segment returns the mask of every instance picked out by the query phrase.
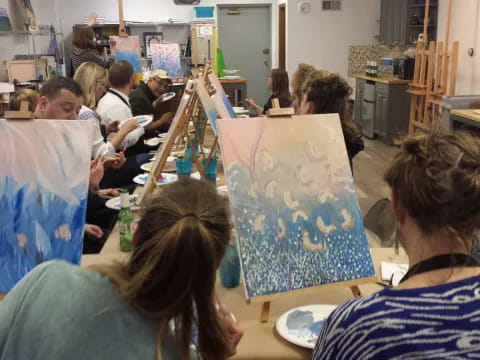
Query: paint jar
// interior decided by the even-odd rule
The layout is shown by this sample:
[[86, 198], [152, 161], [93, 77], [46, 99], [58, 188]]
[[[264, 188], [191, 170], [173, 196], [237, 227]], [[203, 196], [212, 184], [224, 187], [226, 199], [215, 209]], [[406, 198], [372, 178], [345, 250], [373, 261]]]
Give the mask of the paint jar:
[[[205, 170], [205, 180], [211, 181], [212, 183], [216, 184], [217, 174], [217, 164], [218, 162], [216, 158], [212, 158], [209, 162], [208, 159], [202, 159], [202, 166]], [[208, 161], [208, 167], [206, 167], [207, 163]]]
[[192, 162], [191, 160], [183, 159], [177, 159], [176, 162], [176, 171], [179, 180], [181, 179], [190, 178], [192, 167]]
[[222, 264], [220, 268], [220, 278], [222, 286], [226, 288], [234, 288], [238, 286], [240, 281], [240, 261], [238, 251], [236, 245], [230, 245], [227, 249]]

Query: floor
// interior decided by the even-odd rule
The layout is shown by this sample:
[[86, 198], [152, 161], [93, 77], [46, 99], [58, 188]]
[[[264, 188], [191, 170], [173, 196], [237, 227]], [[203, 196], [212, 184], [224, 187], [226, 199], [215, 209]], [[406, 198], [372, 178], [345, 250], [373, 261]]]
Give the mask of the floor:
[[[353, 160], [354, 174], [354, 178], [357, 189], [357, 195], [362, 213], [365, 215], [371, 206], [381, 199], [390, 197], [390, 189], [383, 179], [384, 172], [388, 167], [399, 148], [387, 145], [378, 140], [374, 140], [364, 139], [365, 145], [365, 150], [359, 153]], [[369, 242], [371, 247], [382, 246], [380, 241], [369, 236]]]

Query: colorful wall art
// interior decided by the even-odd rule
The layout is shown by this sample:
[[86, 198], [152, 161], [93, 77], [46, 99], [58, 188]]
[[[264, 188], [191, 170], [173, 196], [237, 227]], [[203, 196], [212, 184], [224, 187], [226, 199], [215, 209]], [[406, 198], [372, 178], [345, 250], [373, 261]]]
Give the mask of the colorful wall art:
[[170, 77], [183, 77], [184, 73], [181, 65], [180, 52], [180, 44], [150, 44], [150, 51], [152, 58], [152, 70], [163, 70], [167, 72]]

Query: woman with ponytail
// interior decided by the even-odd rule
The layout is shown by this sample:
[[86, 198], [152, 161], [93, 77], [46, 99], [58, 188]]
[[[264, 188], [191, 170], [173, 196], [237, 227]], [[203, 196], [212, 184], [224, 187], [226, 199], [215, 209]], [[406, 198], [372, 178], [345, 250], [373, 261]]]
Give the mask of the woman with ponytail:
[[[231, 227], [225, 199], [219, 196], [212, 185], [196, 180], [187, 180], [162, 187], [161, 195], [153, 197], [143, 210], [134, 238], [134, 250], [127, 262], [84, 269], [59, 261], [48, 262], [38, 266], [15, 286], [0, 305], [0, 359], [189, 359], [199, 357], [206, 360], [221, 360], [233, 355], [242, 334], [229, 314], [218, 310], [214, 292], [217, 269], [220, 265], [230, 239]], [[191, 329], [196, 329], [198, 340], [195, 352], [189, 344], [195, 336]], [[18, 346], [21, 339], [28, 339]]]
[[480, 359], [480, 264], [470, 255], [480, 224], [480, 139], [464, 133], [443, 134], [436, 132], [431, 134], [417, 134], [406, 139], [385, 175], [385, 179], [391, 188], [392, 209], [397, 223], [397, 240], [408, 255], [409, 269], [406, 274], [393, 274], [391, 287], [366, 297], [354, 299], [337, 308], [326, 321], [313, 354], [313, 360], [389, 359]]

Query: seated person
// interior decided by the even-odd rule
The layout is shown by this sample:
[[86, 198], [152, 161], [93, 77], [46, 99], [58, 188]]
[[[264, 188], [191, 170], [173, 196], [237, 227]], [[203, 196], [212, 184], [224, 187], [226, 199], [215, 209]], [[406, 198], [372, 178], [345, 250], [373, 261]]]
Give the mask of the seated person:
[[289, 81], [288, 74], [285, 70], [279, 69], [273, 69], [267, 80], [267, 85], [272, 94], [263, 108], [255, 103], [254, 99], [245, 99], [244, 104], [248, 107], [254, 110], [259, 114], [267, 114], [268, 110], [272, 108], [272, 99], [277, 98], [279, 101], [281, 108], [286, 108], [290, 107], [291, 103], [291, 97], [289, 89]]
[[293, 74], [291, 78], [292, 102], [291, 106], [295, 109], [295, 113], [298, 114], [300, 105], [303, 98], [303, 95], [301, 89], [304, 84], [311, 74], [317, 71], [315, 67], [311, 65], [303, 63], [300, 63], [297, 68], [297, 69]]
[[173, 118], [173, 114], [169, 112], [165, 113], [158, 117], [156, 112], [157, 106], [163, 101], [163, 95], [171, 90], [172, 81], [168, 76], [166, 72], [162, 70], [159, 70], [145, 74], [142, 82], [130, 94], [130, 100], [133, 116], [151, 114], [155, 116], [153, 123], [149, 125], [147, 130], [155, 130], [159, 132], [167, 132], [170, 124]]
[[[35, 113], [35, 117], [42, 119], [61, 120], [76, 120], [83, 103], [83, 92], [80, 86], [72, 79], [64, 77], [54, 77], [48, 81], [41, 89], [40, 96]], [[105, 208], [105, 200], [114, 189], [104, 189], [99, 192], [96, 188], [103, 176], [103, 157], [99, 157], [92, 162], [89, 195], [87, 205], [87, 218], [89, 223], [99, 226], [108, 231], [113, 227], [117, 215], [116, 211]], [[88, 227], [86, 236], [98, 234], [98, 229], [94, 232], [90, 233]]]
[[410, 268], [397, 287], [386, 289], [367, 297], [353, 299], [336, 309], [327, 319], [314, 350], [313, 359], [372, 359], [472, 359], [480, 357], [478, 312], [480, 308], [480, 266], [470, 254], [480, 220], [480, 140], [464, 133], [441, 134], [435, 133], [417, 135], [407, 138], [386, 173], [385, 179], [392, 189], [392, 207], [397, 221], [398, 239], [408, 255]]
[[[124, 138], [132, 131], [138, 128], [138, 121], [134, 119], [128, 119], [108, 142], [104, 140], [100, 126], [99, 118], [95, 110], [99, 99], [105, 94], [109, 86], [108, 79], [108, 70], [105, 69], [93, 63], [86, 62], [79, 67], [75, 74], [74, 79], [82, 88], [84, 95], [84, 104], [81, 109], [78, 118], [80, 120], [91, 120], [95, 126], [96, 130], [96, 134], [93, 141], [92, 156], [93, 160], [103, 155], [108, 158], [105, 162], [106, 169], [104, 179], [102, 180], [101, 187], [125, 187], [133, 184], [132, 179], [139, 173], [141, 165], [149, 160], [150, 156], [147, 154], [139, 154], [130, 156], [126, 159], [122, 151], [116, 153], [116, 151], [121, 149], [121, 144]], [[113, 122], [108, 125], [115, 124]]]
[[364, 149], [364, 144], [361, 131], [351, 119], [348, 112], [348, 98], [351, 94], [352, 90], [345, 80], [338, 75], [334, 74], [330, 74], [326, 75], [324, 71], [318, 71], [311, 74], [302, 87], [303, 99], [299, 110], [300, 114], [319, 114], [338, 113], [340, 117], [342, 129], [349, 159], [351, 169], [353, 159], [358, 153]]
[[[166, 359], [224, 359], [234, 354], [242, 335], [233, 318], [214, 297], [216, 274], [230, 240], [231, 226], [225, 200], [218, 194], [214, 186], [197, 180], [187, 180], [165, 185], [159, 195], [153, 197], [144, 209], [134, 236], [133, 252], [127, 261], [95, 266], [85, 269], [60, 261], [52, 261], [39, 265], [23, 278], [0, 303], [0, 353], [3, 359]], [[191, 350], [190, 343], [194, 337], [192, 333], [193, 325], [198, 333], [197, 350]], [[170, 329], [170, 320], [175, 322], [175, 332]], [[30, 339], [20, 345], [21, 339]]]
[[10, 96], [8, 107], [9, 111], [20, 111], [21, 106], [21, 102], [24, 101], [28, 102], [28, 111], [35, 112], [39, 97], [39, 93], [37, 91], [30, 89], [23, 89], [16, 92]]
[[[122, 123], [133, 117], [129, 97], [129, 92], [133, 89], [135, 81], [135, 75], [133, 67], [126, 61], [120, 61], [114, 63], [111, 67], [109, 73], [109, 82], [111, 87], [98, 102], [96, 112], [105, 126], [109, 126], [112, 122], [118, 122]], [[139, 127], [127, 134], [121, 143], [121, 148], [128, 149], [137, 146], [131, 153], [139, 153], [148, 152], [150, 149], [143, 147], [143, 136], [146, 130], [142, 127]], [[117, 133], [113, 132], [108, 135], [108, 140], [113, 139]]]

